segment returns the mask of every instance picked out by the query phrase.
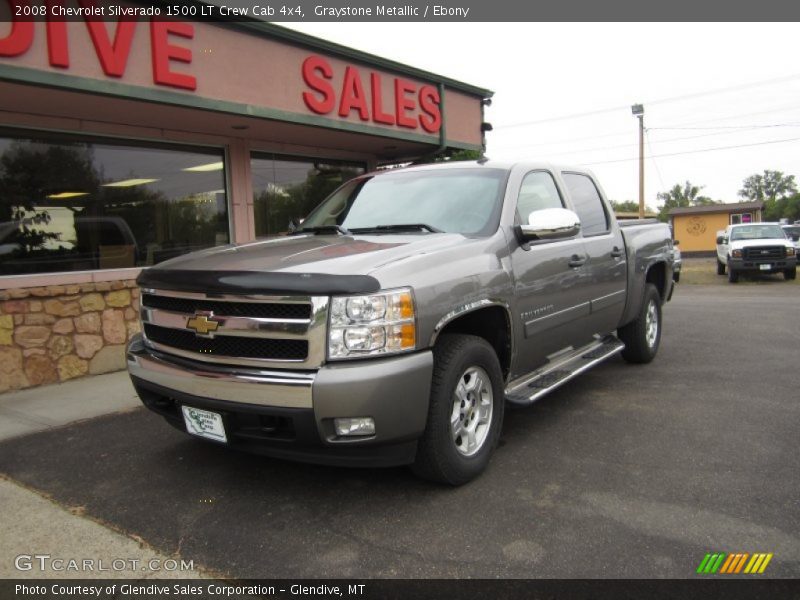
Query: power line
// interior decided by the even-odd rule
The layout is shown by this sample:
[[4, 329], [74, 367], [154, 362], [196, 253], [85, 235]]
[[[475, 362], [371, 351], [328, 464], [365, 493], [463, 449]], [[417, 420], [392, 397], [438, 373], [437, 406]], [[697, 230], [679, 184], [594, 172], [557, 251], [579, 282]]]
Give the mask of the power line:
[[740, 130], [747, 130], [765, 128], [796, 127], [800, 126], [800, 122], [795, 122], [793, 123], [770, 124], [762, 125], [751, 125], [729, 126], [701, 127], [652, 127], [647, 129], [654, 130]]
[[[794, 103], [787, 105], [783, 105], [777, 108], [764, 111], [741, 113], [708, 119], [703, 119], [681, 123], [679, 123], [672, 127], [650, 128], [648, 129], [691, 129], [688, 127], [683, 127], [683, 125], [691, 125], [694, 123], [710, 123], [742, 117], [757, 116], [782, 112], [786, 111], [791, 112], [795, 112], [800, 109], [800, 105]], [[595, 136], [585, 136], [548, 142], [540, 142], [533, 144], [519, 144], [503, 147], [508, 149], [521, 148], [528, 148], [543, 147], [579, 141], [627, 136], [631, 135], [631, 129], [614, 133], [606, 133]]]
[[[724, 150], [758, 146], [797, 141], [800, 140], [800, 137], [791, 138], [744, 144], [708, 148], [688, 151], [652, 155], [651, 158], [657, 158], [701, 153]], [[624, 162], [634, 161], [638, 160], [638, 156], [633, 158], [617, 159], [613, 160], [584, 163], [580, 166], [586, 166]]]
[[[750, 131], [757, 128], [749, 128], [741, 127], [732, 129], [724, 128], [719, 131], [714, 131], [697, 135], [674, 137], [662, 140], [653, 141], [652, 144], [663, 144], [722, 135], [728, 135]], [[548, 156], [560, 156], [608, 150], [634, 147], [639, 144], [630, 142], [629, 143], [607, 146], [576, 149], [552, 153], [548, 153]], [[673, 129], [671, 128], [646, 128], [646, 131], [656, 130]], [[675, 128], [674, 129], [679, 130], [684, 128]], [[650, 141], [648, 137], [648, 145], [650, 145]], [[686, 128], [688, 131], [692, 128]]]
[[661, 190], [666, 190], [661, 173], [654, 156], [652, 152], [649, 135], [648, 136], [649, 131], [645, 128], [645, 139], [647, 143], [648, 151], [650, 154], [648, 158], [650, 158], [655, 169], [661, 186]]
[[[766, 86], [793, 80], [800, 79], [800, 73], [786, 76], [720, 88], [665, 98], [645, 101], [641, 104], [656, 105], [698, 98], [755, 87]], [[502, 129], [512, 127], [525, 126], [567, 120], [608, 113], [630, 108], [630, 104], [577, 113], [570, 114], [547, 118], [515, 123], [495, 125], [494, 129]]]

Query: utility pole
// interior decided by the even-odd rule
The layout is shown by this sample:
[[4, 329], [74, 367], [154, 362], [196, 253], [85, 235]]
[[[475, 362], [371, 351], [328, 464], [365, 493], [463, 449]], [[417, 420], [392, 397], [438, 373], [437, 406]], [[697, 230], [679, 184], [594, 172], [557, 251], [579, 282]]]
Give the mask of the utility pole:
[[642, 104], [632, 105], [632, 114], [638, 118], [639, 122], [639, 218], [643, 219], [645, 215], [644, 190], [644, 128], [643, 121], [644, 109]]

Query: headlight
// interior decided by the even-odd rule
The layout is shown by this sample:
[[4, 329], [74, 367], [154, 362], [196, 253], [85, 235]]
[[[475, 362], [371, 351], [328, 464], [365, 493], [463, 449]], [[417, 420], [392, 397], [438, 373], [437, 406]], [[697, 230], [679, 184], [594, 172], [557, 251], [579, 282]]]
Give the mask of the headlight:
[[733, 258], [741, 258], [742, 256], [742, 250], [740, 249], [734, 249], [736, 250], [732, 250], [731, 254]]
[[794, 247], [787, 247], [786, 252], [786, 256], [794, 256], [796, 253], [796, 251]]
[[415, 308], [412, 293], [408, 287], [376, 294], [338, 297], [332, 298], [330, 312], [330, 324], [328, 336], [328, 359], [357, 358], [367, 356], [392, 354], [414, 350], [416, 346]]

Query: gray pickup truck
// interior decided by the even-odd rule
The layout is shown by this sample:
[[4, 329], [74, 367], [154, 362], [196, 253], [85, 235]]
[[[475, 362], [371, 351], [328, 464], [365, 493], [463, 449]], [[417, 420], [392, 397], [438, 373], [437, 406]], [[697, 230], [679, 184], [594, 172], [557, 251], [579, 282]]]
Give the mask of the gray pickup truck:
[[455, 485], [469, 481], [485, 469], [501, 433], [505, 402], [527, 405], [594, 365], [618, 353], [632, 363], [647, 363], [655, 357], [661, 337], [661, 308], [673, 292], [671, 235], [667, 226], [653, 221], [617, 222], [593, 175], [583, 170], [484, 160], [419, 166], [364, 175], [346, 183], [323, 202], [288, 236], [244, 245], [215, 248], [176, 258], [143, 271], [140, 276], [142, 333], [131, 340], [127, 353], [129, 372], [142, 403], [182, 431], [235, 448], [315, 463], [372, 466], [409, 465], [422, 477]]

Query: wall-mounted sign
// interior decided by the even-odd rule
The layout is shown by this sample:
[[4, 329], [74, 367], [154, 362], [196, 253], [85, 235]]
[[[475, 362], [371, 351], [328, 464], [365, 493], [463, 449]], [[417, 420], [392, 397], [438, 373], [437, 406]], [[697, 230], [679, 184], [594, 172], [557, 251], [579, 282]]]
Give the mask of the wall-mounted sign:
[[[391, 94], [384, 93], [385, 75], [372, 71], [362, 72], [354, 66], [348, 64], [342, 73], [335, 73], [332, 64], [321, 56], [313, 55], [306, 58], [302, 65], [302, 77], [308, 89], [302, 93], [304, 104], [313, 112], [320, 115], [336, 114], [344, 119], [354, 113], [362, 121], [385, 125], [394, 125], [410, 129], [420, 128], [429, 133], [438, 133], [442, 127], [441, 98], [437, 87], [430, 85], [418, 85], [411, 81], [398, 77], [391, 78]], [[333, 80], [341, 81], [340, 85], [335, 86]]]
[[[174, 62], [192, 64], [192, 50], [178, 43], [175, 38], [192, 39], [194, 35], [194, 25], [186, 22], [158, 20], [152, 19], [149, 24], [149, 33], [153, 83], [159, 85], [195, 91], [197, 86], [194, 75], [173, 71]], [[122, 78], [125, 74], [136, 28], [148, 26], [146, 22], [127, 19], [122, 19], [117, 22], [100, 20], [91, 16], [92, 3], [87, 0], [80, 0], [79, 4], [86, 9], [85, 23], [88, 35], [94, 47], [97, 58], [106, 77]], [[51, 68], [70, 69], [69, 40], [67, 22], [58, 16], [47, 16], [45, 24], [48, 59]], [[17, 57], [25, 54], [32, 48], [36, 30], [34, 21], [14, 18], [9, 31], [0, 40], [0, 57]]]

